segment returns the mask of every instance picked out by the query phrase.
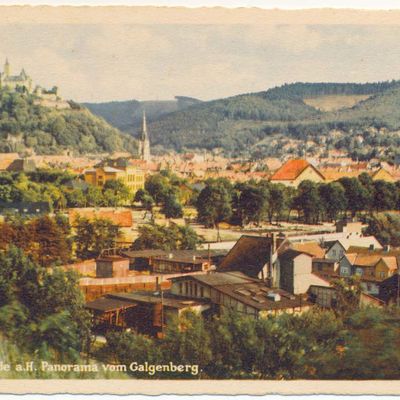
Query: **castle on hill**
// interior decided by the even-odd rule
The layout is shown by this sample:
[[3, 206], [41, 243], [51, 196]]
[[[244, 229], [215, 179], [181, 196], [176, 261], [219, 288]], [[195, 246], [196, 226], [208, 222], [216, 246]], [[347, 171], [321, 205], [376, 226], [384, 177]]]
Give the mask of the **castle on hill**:
[[15, 91], [19, 89], [26, 92], [31, 93], [33, 85], [31, 77], [27, 75], [23, 67], [21, 71], [18, 75], [11, 75], [11, 67], [7, 58], [4, 65], [4, 69], [2, 73], [0, 73], [0, 88], [7, 88]]
[[60, 109], [70, 108], [69, 103], [65, 101], [59, 96], [58, 89], [55, 85], [51, 90], [47, 90], [38, 85], [33, 86], [33, 79], [25, 72], [24, 67], [18, 75], [12, 75], [9, 61], [6, 59], [4, 66], [3, 72], [0, 72], [0, 89], [6, 88], [12, 91], [18, 91], [35, 95], [37, 98], [34, 104], [39, 104], [46, 107]]

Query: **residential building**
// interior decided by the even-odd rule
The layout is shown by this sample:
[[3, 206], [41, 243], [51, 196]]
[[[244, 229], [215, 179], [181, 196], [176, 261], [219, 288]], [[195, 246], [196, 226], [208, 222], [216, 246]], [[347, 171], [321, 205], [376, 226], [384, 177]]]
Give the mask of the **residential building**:
[[352, 253], [348, 252], [340, 261], [340, 276], [345, 277], [352, 276], [354, 275], [360, 277], [362, 290], [367, 293], [375, 295], [379, 294], [379, 286], [380, 282], [393, 275], [398, 271], [399, 265], [399, 257], [398, 253], [394, 255], [389, 253], [383, 255], [381, 252], [359, 253]]
[[339, 275], [339, 262], [335, 260], [323, 258], [313, 258], [312, 261], [312, 272], [324, 278], [329, 280], [333, 277], [338, 277]]
[[297, 187], [301, 182], [305, 180], [309, 180], [316, 183], [324, 182], [325, 180], [324, 176], [311, 164], [307, 161], [303, 159], [293, 159], [288, 161], [283, 165], [271, 176], [270, 181], [273, 183], [280, 183], [287, 186]]
[[329, 247], [326, 253], [326, 258], [332, 259], [338, 261], [340, 261], [344, 255], [348, 252], [349, 248], [356, 246], [357, 247], [363, 247], [370, 250], [378, 250], [383, 249], [382, 245], [379, 242], [374, 236], [362, 237], [357, 236], [359, 235], [354, 236], [350, 233], [346, 238], [335, 240], [332, 244], [332, 242], [327, 243]]

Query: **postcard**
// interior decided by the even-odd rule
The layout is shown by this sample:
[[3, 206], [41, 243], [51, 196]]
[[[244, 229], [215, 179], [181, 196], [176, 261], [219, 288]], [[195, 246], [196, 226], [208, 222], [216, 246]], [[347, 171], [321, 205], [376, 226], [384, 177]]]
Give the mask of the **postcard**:
[[116, 6], [99, 7], [0, 6], [0, 48], [0, 389], [1, 393], [216, 394], [357, 394], [396, 395], [400, 391], [400, 47], [400, 11], [310, 9], [306, 10]]

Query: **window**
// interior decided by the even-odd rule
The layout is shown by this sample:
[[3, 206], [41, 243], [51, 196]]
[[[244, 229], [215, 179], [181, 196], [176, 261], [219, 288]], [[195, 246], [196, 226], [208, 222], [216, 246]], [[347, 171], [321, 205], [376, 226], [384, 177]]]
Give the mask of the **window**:
[[204, 297], [204, 288], [202, 287], [200, 287], [200, 297]]
[[385, 271], [384, 273], [383, 271], [379, 273], [379, 277], [382, 279], [384, 279], [386, 276]]
[[183, 284], [181, 283], [179, 283], [179, 293], [182, 294], [183, 292]]
[[335, 258], [336, 254], [336, 250], [334, 248], [332, 251], [332, 254]]

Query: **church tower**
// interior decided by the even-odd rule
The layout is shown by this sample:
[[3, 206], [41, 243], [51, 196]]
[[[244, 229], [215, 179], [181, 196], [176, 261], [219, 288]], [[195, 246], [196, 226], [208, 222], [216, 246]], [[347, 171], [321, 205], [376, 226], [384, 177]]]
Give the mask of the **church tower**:
[[150, 159], [150, 144], [148, 135], [145, 111], [143, 111], [143, 116], [142, 131], [141, 136], [139, 142], [139, 155], [142, 160], [149, 161]]
[[10, 64], [9, 63], [8, 59], [7, 57], [4, 65], [4, 70], [3, 72], [5, 77], [9, 77], [11, 74]]

